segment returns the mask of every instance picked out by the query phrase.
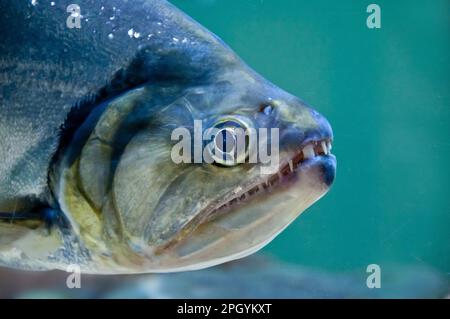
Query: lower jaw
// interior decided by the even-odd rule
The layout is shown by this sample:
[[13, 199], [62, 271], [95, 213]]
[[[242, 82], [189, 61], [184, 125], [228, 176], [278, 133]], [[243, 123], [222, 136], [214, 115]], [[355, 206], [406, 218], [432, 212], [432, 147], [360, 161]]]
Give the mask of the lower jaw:
[[225, 215], [201, 225], [181, 243], [157, 256], [151, 256], [152, 264], [145, 266], [155, 272], [169, 272], [201, 269], [248, 256], [265, 246], [281, 232], [303, 212], [327, 192], [334, 176], [335, 164], [334, 155], [315, 158], [305, 161], [288, 182], [272, 190], [270, 195], [250, 201], [247, 205], [230, 212]]

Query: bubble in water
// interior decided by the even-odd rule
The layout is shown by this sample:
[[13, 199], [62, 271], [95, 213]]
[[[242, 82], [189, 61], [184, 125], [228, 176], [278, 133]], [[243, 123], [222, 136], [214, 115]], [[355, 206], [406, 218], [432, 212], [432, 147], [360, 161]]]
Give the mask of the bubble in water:
[[108, 33], [108, 38], [111, 39], [115, 38], [114, 37], [114, 36], [111, 32], [109, 35]]
[[52, 1], [50, 4], [52, 5], [50, 6], [54, 6], [55, 4], [56, 3]]
[[31, 0], [31, 3], [34, 7], [37, 3], [37, 0]]
[[128, 30], [128, 33], [129, 37], [133, 37], [134, 31], [134, 29], [132, 28]]

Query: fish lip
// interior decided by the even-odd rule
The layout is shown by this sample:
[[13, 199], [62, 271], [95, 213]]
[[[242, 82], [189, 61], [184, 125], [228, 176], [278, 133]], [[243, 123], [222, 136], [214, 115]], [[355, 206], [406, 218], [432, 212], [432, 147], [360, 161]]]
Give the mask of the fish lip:
[[337, 161], [335, 155], [330, 153], [331, 154], [317, 156], [313, 159], [309, 159], [302, 163], [303, 168], [302, 166], [301, 170], [312, 169], [313, 167], [317, 167], [320, 170], [321, 174], [322, 181], [325, 186], [329, 188], [333, 183], [335, 178], [336, 172]]

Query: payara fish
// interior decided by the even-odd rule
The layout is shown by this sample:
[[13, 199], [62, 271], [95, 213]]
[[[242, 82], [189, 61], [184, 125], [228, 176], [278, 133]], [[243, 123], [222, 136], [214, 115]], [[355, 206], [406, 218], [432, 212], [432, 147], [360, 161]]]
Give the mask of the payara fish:
[[[252, 70], [220, 39], [166, 1], [158, 0], [78, 0], [75, 6], [72, 0], [46, 1], [2, 0], [0, 8], [0, 265], [30, 270], [65, 269], [70, 265], [78, 265], [83, 272], [104, 274], [183, 271], [204, 268], [247, 256], [266, 245], [306, 209], [327, 192], [335, 177], [336, 159], [330, 152], [333, 138], [330, 122], [300, 99], [282, 90]], [[240, 127], [244, 132], [277, 129], [277, 141], [268, 134], [266, 149], [271, 150], [276, 142], [279, 159], [276, 169], [268, 174], [260, 173], [265, 163], [246, 161], [248, 144], [239, 160], [229, 161], [225, 152], [209, 161], [174, 161], [172, 155], [179, 140], [174, 139], [174, 129], [185, 128], [195, 140], [196, 122], [202, 129], [217, 128], [219, 132], [212, 140], [227, 146], [236, 136], [228, 134]], [[193, 149], [183, 149], [183, 158], [196, 155], [195, 144]]]

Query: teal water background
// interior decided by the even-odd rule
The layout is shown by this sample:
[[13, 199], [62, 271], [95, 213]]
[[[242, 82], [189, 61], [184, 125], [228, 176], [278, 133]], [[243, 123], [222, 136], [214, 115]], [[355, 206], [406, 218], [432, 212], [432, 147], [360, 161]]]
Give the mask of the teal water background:
[[328, 270], [343, 271], [365, 268], [368, 264], [409, 264], [430, 265], [445, 273], [450, 274], [450, 199], [449, 186], [450, 140], [450, 0], [376, 1], [381, 7], [382, 29], [369, 29], [366, 25], [368, 1], [238, 0], [171, 0], [174, 4], [219, 36], [239, 54], [251, 67], [282, 88], [302, 98], [327, 117], [333, 127], [335, 138], [333, 150], [338, 160], [337, 178], [330, 192], [302, 215], [262, 251], [287, 261]]

